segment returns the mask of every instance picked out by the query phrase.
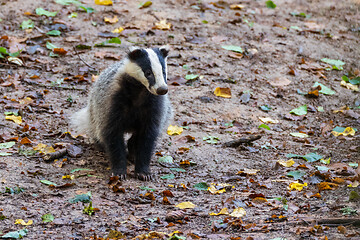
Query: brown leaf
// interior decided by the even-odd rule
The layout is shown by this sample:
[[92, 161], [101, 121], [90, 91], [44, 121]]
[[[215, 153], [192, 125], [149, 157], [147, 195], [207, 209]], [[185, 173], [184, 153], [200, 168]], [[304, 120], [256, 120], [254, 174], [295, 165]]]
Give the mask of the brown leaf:
[[54, 48], [53, 51], [55, 54], [64, 55], [68, 54], [67, 53], [67, 51], [62, 48]]
[[20, 144], [25, 145], [31, 145], [32, 141], [31, 143], [31, 139], [30, 141], [27, 137], [25, 137], [21, 139]]
[[289, 79], [288, 79], [284, 77], [278, 77], [274, 79], [270, 81], [269, 80], [269, 84], [273, 86], [274, 87], [279, 87], [286, 86], [292, 83], [291, 82]]

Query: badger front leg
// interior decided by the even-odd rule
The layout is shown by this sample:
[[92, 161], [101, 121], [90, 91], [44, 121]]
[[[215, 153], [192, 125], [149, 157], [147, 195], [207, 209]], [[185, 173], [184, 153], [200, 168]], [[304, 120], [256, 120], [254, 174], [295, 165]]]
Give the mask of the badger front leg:
[[150, 126], [145, 130], [134, 133], [129, 142], [129, 148], [128, 146], [130, 156], [135, 156], [135, 174], [137, 178], [144, 181], [148, 181], [152, 179], [150, 168], [150, 163], [155, 146], [158, 135], [158, 127]]
[[118, 176], [122, 180], [126, 179], [127, 167], [126, 152], [126, 148], [124, 140], [124, 135], [121, 133], [114, 134], [114, 132], [111, 132], [105, 139], [105, 150], [110, 159], [113, 175]]

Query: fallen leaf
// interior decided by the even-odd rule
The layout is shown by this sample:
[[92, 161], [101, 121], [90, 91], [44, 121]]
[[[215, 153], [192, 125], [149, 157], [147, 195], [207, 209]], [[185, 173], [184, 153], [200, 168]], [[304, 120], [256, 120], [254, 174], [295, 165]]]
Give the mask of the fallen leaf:
[[139, 8], [141, 9], [149, 7], [152, 5], [152, 1], [148, 1], [144, 2], [143, 4], [141, 4]]
[[328, 190], [334, 190], [332, 189], [338, 187], [338, 184], [327, 182], [322, 182], [317, 185], [317, 186], [319, 190], [319, 191]]
[[240, 218], [246, 215], [246, 212], [244, 208], [239, 207], [239, 208], [234, 209], [232, 213], [231, 212], [230, 216]]
[[277, 87], [286, 86], [292, 83], [291, 82], [289, 79], [288, 79], [284, 77], [278, 77], [274, 79], [270, 81], [269, 80], [269, 84], [273, 86], [273, 87]]
[[277, 163], [278, 163], [282, 166], [286, 167], [290, 167], [294, 165], [295, 163], [296, 162], [292, 159], [290, 159], [286, 161], [284, 160], [278, 160]]
[[95, 4], [100, 5], [112, 5], [113, 4], [112, 0], [95, 0]]
[[307, 105], [302, 105], [304, 106], [301, 106], [297, 108], [291, 110], [290, 113], [293, 114], [298, 115], [296, 116], [306, 115], [307, 113]]
[[208, 214], [212, 216], [225, 215], [229, 215], [228, 209], [226, 207], [222, 209], [221, 209], [219, 213], [210, 213]]
[[242, 10], [244, 7], [244, 5], [238, 4], [232, 4], [231, 6], [230, 4], [230, 9], [237, 10]]
[[217, 96], [225, 98], [231, 98], [231, 89], [229, 88], [224, 88], [218, 87], [214, 90], [214, 94]]
[[15, 222], [15, 224], [20, 224], [26, 226], [32, 225], [33, 224], [33, 220], [29, 220], [27, 223], [22, 219], [16, 219]]
[[349, 127], [344, 128], [340, 127], [335, 127], [332, 131], [331, 133], [336, 137], [343, 135], [344, 136], [354, 136], [355, 134], [355, 130], [353, 128]]
[[319, 94], [320, 93], [327, 95], [332, 95], [336, 93], [336, 92], [332, 90], [328, 87], [318, 82], [314, 82], [316, 83], [311, 87], [315, 88], [319, 86], [322, 88], [319, 90]]
[[359, 91], [359, 87], [356, 85], [354, 85], [350, 83], [348, 83], [343, 80], [342, 80], [340, 84], [341, 84], [341, 86], [345, 87], [350, 90], [355, 91]]
[[181, 209], [192, 209], [196, 207], [196, 205], [191, 202], [183, 202], [178, 204], [174, 207], [177, 207]]
[[41, 153], [46, 154], [50, 153], [55, 152], [54, 148], [51, 146], [45, 145], [47, 144], [39, 143], [37, 146], [33, 147], [33, 149], [39, 151]]
[[183, 132], [183, 128], [175, 125], [170, 125], [167, 130], [167, 134], [170, 135], [179, 135]]
[[159, 22], [155, 23], [155, 27], [154, 25], [153, 29], [164, 30], [170, 30], [171, 26], [171, 23], [167, 23], [167, 20], [165, 19], [163, 20], [162, 20]]
[[104, 21], [105, 23], [109, 23], [114, 24], [112, 23], [117, 23], [119, 20], [117, 16], [115, 16], [112, 18], [104, 17]]
[[120, 27], [118, 28], [117, 28], [111, 31], [113, 33], [121, 33], [124, 29], [125, 28]]
[[222, 45], [221, 47], [226, 50], [227, 50], [239, 53], [243, 53], [243, 49], [242, 48], [238, 46], [228, 45]]
[[277, 120], [272, 119], [268, 117], [264, 117], [263, 119], [263, 117], [259, 117], [260, 120], [264, 123], [270, 123], [275, 124], [280, 122]]
[[310, 136], [309, 135], [302, 133], [290, 133], [291, 136], [302, 138], [306, 138]]
[[7, 120], [10, 120], [14, 122], [15, 122], [15, 123], [20, 125], [22, 123], [22, 119], [21, 116], [9, 115], [11, 116], [5, 116], [6, 121]]
[[307, 183], [301, 184], [303, 183], [296, 182], [292, 182], [294, 183], [290, 183], [288, 189], [291, 190], [295, 190], [302, 191], [303, 187], [306, 187], [307, 185]]

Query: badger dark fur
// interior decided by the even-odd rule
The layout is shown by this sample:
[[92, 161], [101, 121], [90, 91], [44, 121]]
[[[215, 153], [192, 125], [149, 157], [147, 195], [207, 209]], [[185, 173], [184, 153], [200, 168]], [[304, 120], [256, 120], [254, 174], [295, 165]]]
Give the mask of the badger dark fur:
[[[84, 133], [88, 135], [93, 142], [101, 145], [105, 150], [111, 162], [113, 174], [118, 176], [122, 179], [126, 179], [127, 167], [127, 159], [135, 163], [135, 171], [136, 177], [142, 180], [151, 180], [150, 162], [156, 143], [157, 139], [167, 123], [172, 114], [170, 102], [167, 94], [168, 90], [167, 83], [167, 67], [166, 62], [169, 50], [165, 45], [164, 47], [149, 49], [132, 49], [122, 61], [111, 66], [101, 73], [97, 81], [96, 81], [88, 98], [88, 103], [86, 107], [75, 114], [72, 119], [72, 124], [78, 133]], [[125, 134], [131, 133], [130, 139], [125, 144]]]

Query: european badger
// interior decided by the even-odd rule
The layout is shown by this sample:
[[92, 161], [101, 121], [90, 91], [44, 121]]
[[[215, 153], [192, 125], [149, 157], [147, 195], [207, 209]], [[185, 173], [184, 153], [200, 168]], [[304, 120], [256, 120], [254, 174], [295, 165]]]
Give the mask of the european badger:
[[[168, 90], [167, 83], [167, 67], [166, 62], [169, 50], [167, 45], [159, 48], [147, 49], [133, 48], [122, 61], [111, 66], [101, 73], [98, 79], [94, 84], [89, 96], [87, 106], [74, 115], [71, 122], [77, 133], [84, 133], [88, 135], [93, 143], [100, 144], [105, 150], [111, 162], [113, 174], [119, 176], [121, 180], [126, 178], [127, 168], [127, 160], [135, 163], [135, 174], [138, 179], [147, 181], [151, 179], [150, 166], [150, 161], [155, 147], [156, 141], [161, 132], [164, 128], [172, 114], [170, 102], [167, 94]], [[125, 142], [125, 134], [132, 134], [126, 145]]]

